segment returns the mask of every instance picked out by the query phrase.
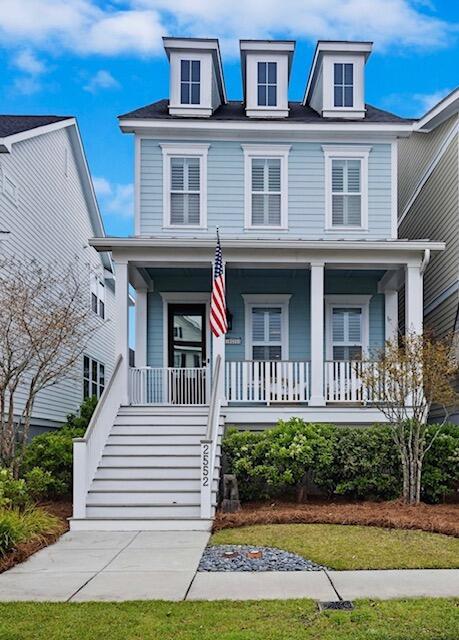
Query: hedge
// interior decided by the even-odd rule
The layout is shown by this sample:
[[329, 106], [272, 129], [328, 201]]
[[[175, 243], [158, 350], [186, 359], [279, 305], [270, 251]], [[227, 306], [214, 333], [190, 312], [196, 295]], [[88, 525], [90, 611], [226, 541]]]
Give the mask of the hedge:
[[[274, 428], [257, 432], [228, 430], [223, 442], [223, 453], [227, 472], [236, 474], [242, 499], [249, 500], [272, 498], [300, 489], [311, 479], [320, 490], [330, 495], [341, 495], [353, 499], [390, 500], [400, 496], [402, 481], [399, 457], [388, 426], [379, 425], [363, 428], [304, 423], [301, 419], [294, 418], [286, 422], [280, 421]], [[428, 502], [438, 502], [453, 494], [459, 482], [459, 425], [447, 424], [435, 439], [425, 458], [423, 472], [422, 499]], [[427, 428], [427, 445], [438, 427], [432, 425]]]

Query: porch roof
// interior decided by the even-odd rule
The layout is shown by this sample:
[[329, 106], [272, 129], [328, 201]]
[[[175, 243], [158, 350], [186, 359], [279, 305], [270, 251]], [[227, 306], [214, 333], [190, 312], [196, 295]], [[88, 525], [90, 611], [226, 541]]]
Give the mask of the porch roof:
[[[246, 234], [242, 236], [227, 236], [222, 239], [222, 248], [237, 249], [286, 249], [314, 251], [341, 251], [345, 250], [364, 251], [387, 251], [406, 252], [442, 251], [447, 247], [444, 242], [431, 241], [427, 239], [411, 240], [403, 239], [381, 240], [348, 240], [344, 239], [328, 240], [306, 240], [299, 238], [272, 237], [268, 238], [258, 237]], [[215, 249], [216, 240], [214, 235], [200, 236], [162, 236], [111, 237], [91, 238], [88, 243], [99, 251], [112, 251], [117, 249], [168, 248], [184, 248]]]

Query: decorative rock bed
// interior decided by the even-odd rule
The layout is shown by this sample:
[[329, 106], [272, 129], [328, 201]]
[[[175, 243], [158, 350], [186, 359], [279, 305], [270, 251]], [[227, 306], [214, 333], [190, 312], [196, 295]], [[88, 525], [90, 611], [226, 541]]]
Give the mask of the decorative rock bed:
[[327, 568], [295, 554], [277, 548], [259, 547], [244, 545], [212, 545], [205, 549], [198, 568], [199, 572], [215, 572], [254, 571], [319, 571]]

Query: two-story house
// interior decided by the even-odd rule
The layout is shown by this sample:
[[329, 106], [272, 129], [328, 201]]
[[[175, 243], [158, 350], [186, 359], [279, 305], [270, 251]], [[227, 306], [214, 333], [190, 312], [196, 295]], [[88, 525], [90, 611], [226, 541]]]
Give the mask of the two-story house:
[[[119, 117], [121, 131], [135, 135], [135, 237], [94, 239], [90, 243], [101, 252], [112, 251], [117, 277], [118, 361], [115, 375], [88, 437], [76, 444], [75, 527], [136, 527], [136, 518], [143, 518], [142, 527], [208, 527], [213, 512], [219, 469], [219, 437], [223, 424], [262, 428], [294, 415], [309, 421], [367, 425], [383, 419], [359, 379], [358, 363], [383, 348], [386, 339], [396, 337], [398, 325], [398, 290], [406, 282], [406, 325], [410, 331], [423, 332], [423, 274], [430, 254], [445, 247], [439, 242], [397, 239], [397, 140], [410, 134], [413, 123], [365, 103], [365, 67], [373, 45], [368, 42], [318, 42], [302, 102], [288, 101], [288, 88], [295, 42], [246, 40], [240, 41], [243, 101], [227, 100], [218, 40], [165, 38], [164, 45], [170, 64], [170, 97]], [[220, 235], [225, 267], [229, 333], [215, 338], [209, 327], [209, 306], [217, 226]], [[136, 289], [136, 367], [128, 367], [128, 284]]]
[[[443, 339], [456, 336], [452, 347], [457, 349], [459, 334], [459, 88], [443, 99], [414, 124], [411, 136], [402, 140], [399, 145], [399, 236], [413, 238], [425, 237], [446, 242], [446, 251], [433, 255], [426, 270], [424, 281], [424, 314], [426, 327], [438, 337]], [[459, 406], [448, 419], [459, 423]], [[435, 407], [431, 417], [436, 419], [443, 411]], [[459, 392], [459, 378], [455, 384]]]
[[[76, 121], [73, 117], [0, 115], [0, 229], [7, 232], [0, 246], [0, 256], [4, 259], [12, 256], [28, 264], [33, 260], [44, 266], [67, 269], [70, 263], [77, 266], [87, 287], [87, 304], [93, 311], [98, 327], [73, 371], [62, 381], [41, 391], [36, 398], [32, 419], [32, 434], [62, 425], [69, 413], [77, 411], [84, 398], [93, 395], [100, 397], [113, 369], [115, 324], [114, 317], [115, 283], [110, 253], [98, 252], [88, 244], [88, 237], [95, 235], [104, 237], [104, 230]], [[19, 417], [26, 399], [26, 389], [24, 384], [16, 393], [16, 410]]]

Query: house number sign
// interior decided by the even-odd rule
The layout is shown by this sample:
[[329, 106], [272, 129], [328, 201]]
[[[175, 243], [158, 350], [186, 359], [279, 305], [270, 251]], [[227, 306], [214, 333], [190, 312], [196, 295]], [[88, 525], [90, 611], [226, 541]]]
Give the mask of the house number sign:
[[202, 450], [202, 486], [205, 487], [209, 486], [209, 464], [210, 444], [204, 442]]
[[239, 345], [243, 342], [242, 341], [241, 337], [227, 337], [225, 340], [225, 344], [228, 345]]

